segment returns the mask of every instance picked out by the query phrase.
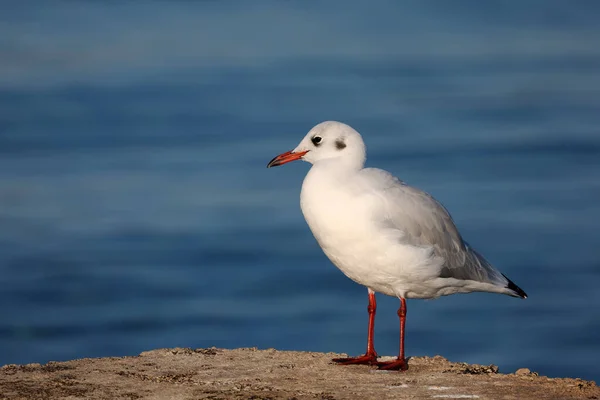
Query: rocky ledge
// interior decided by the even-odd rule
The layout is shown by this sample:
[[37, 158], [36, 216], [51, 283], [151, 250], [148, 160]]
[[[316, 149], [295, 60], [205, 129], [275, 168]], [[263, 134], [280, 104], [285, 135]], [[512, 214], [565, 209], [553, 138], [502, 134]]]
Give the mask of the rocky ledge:
[[405, 372], [383, 372], [368, 366], [340, 366], [331, 363], [330, 358], [344, 356], [339, 354], [264, 350], [253, 348], [228, 350], [215, 348], [203, 349], [176, 348], [147, 351], [135, 357], [84, 359], [44, 364], [7, 365], [0, 368], [0, 399], [89, 399], [365, 399], [595, 399], [600, 399], [600, 390], [594, 382], [568, 378], [546, 378], [524, 368], [513, 374], [500, 374], [496, 365], [485, 366], [451, 362], [442, 357], [412, 357], [409, 361], [409, 370]]

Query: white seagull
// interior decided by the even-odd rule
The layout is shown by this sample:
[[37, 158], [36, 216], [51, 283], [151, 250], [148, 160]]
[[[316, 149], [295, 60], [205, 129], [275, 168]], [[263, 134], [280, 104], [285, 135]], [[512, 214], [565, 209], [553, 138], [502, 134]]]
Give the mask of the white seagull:
[[[367, 350], [364, 356], [336, 359], [332, 360], [341, 364], [370, 364], [388, 370], [406, 370], [408, 366], [404, 351], [404, 333], [407, 298], [427, 299], [456, 293], [485, 292], [499, 293], [526, 299], [526, 293], [494, 267], [463, 240], [447, 210], [429, 194], [408, 185], [384, 170], [365, 167], [366, 149], [361, 135], [351, 127], [340, 122], [326, 121], [313, 127], [295, 149], [277, 156], [266, 167], [278, 166], [299, 159], [313, 164], [303, 182], [301, 193], [301, 209], [314, 236], [327, 257], [350, 279], [368, 288], [369, 302], [369, 321]], [[378, 362], [373, 342], [376, 307], [375, 292], [399, 298], [400, 338], [399, 356], [395, 361]]]

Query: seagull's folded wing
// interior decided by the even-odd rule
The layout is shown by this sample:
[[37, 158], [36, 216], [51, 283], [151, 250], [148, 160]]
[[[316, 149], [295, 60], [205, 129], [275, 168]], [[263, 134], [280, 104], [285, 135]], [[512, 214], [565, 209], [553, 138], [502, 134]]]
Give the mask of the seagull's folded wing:
[[415, 246], [431, 248], [435, 256], [444, 259], [439, 277], [466, 280], [472, 280], [504, 286], [508, 284], [507, 279], [486, 260], [463, 240], [446, 208], [426, 192], [408, 185], [383, 170], [369, 168], [361, 171], [361, 179], [369, 183], [371, 193], [366, 194], [375, 196], [378, 207], [373, 208], [378, 215], [374, 216], [383, 224], [396, 229], [402, 232], [401, 239], [404, 243]]

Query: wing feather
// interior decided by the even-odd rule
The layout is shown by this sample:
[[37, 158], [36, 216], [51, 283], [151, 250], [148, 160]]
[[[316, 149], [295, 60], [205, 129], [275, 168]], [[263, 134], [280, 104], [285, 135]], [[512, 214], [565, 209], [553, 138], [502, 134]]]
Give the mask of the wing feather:
[[383, 218], [385, 223], [403, 232], [401, 240], [407, 244], [423, 247], [431, 247], [435, 256], [439, 257], [444, 260], [440, 274], [441, 278], [452, 278], [464, 280], [472, 280], [506, 286], [509, 281], [481, 255], [469, 246], [462, 238], [450, 214], [446, 208], [429, 194], [417, 188], [411, 187], [383, 170], [369, 168], [362, 170], [364, 178], [372, 182], [377, 182], [376, 193], [382, 200]]

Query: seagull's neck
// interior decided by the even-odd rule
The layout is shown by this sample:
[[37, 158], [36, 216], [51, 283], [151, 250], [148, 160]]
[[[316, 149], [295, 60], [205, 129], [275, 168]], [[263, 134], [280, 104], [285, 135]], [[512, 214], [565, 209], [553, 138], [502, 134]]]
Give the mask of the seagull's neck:
[[362, 169], [362, 165], [350, 164], [342, 162], [338, 159], [331, 158], [320, 160], [314, 163], [305, 178], [302, 187], [302, 196], [308, 195], [309, 197], [319, 199], [323, 196], [327, 196], [343, 187], [348, 182]]

